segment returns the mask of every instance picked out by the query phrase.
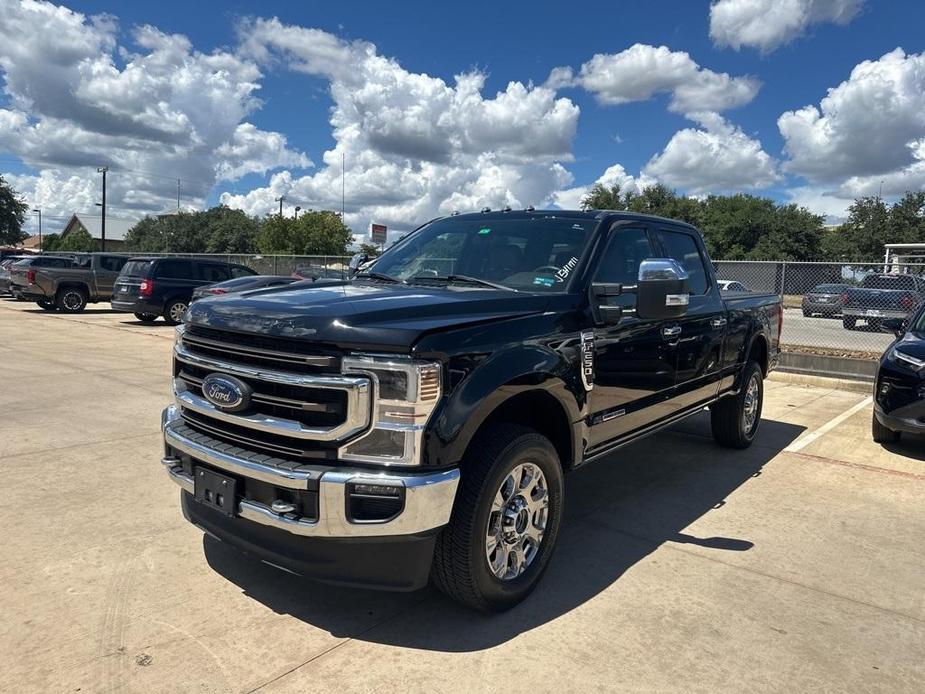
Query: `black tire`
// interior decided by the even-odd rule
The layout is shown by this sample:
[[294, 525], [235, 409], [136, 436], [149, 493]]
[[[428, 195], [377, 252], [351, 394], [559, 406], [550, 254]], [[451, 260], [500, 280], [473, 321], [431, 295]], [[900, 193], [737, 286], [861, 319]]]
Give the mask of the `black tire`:
[[880, 423], [875, 414], [873, 414], [872, 419], [871, 430], [873, 441], [879, 443], [890, 443], [898, 441], [901, 436], [900, 432], [892, 430]]
[[812, 316], [812, 312], [809, 311], [804, 309], [803, 312], [803, 316], [808, 318]]
[[45, 300], [40, 301], [36, 302], [39, 307], [46, 311], [52, 312], [58, 309], [55, 301]]
[[850, 317], [844, 316], [842, 320], [844, 329], [850, 330], [854, 330], [856, 327], [856, 318], [852, 316]]
[[[456, 601], [482, 612], [498, 612], [511, 608], [526, 598], [536, 586], [547, 566], [555, 546], [562, 518], [564, 482], [562, 468], [556, 451], [548, 439], [530, 428], [511, 424], [499, 424], [487, 429], [472, 443], [461, 468], [462, 474], [449, 524], [441, 532], [437, 540], [431, 576], [437, 588]], [[545, 530], [533, 555], [519, 575], [504, 579], [497, 577], [489, 565], [488, 538], [489, 522], [499, 522], [503, 514], [492, 512], [492, 505], [496, 495], [503, 495], [502, 487], [512, 472], [524, 464], [537, 466], [545, 479], [548, 504]], [[518, 515], [508, 527], [518, 533], [521, 522]], [[506, 550], [500, 565], [509, 566]], [[499, 523], [496, 538], [500, 538], [504, 531]], [[512, 547], [501, 539], [497, 547]], [[518, 495], [512, 494], [507, 501], [512, 504]]]
[[86, 292], [82, 288], [76, 287], [67, 287], [59, 290], [56, 297], [56, 303], [59, 310], [68, 313], [81, 313], [86, 307], [88, 299]]
[[[163, 314], [164, 320], [170, 325], [176, 325], [180, 323], [182, 319], [182, 315], [189, 306], [189, 302], [185, 300], [171, 300], [166, 305]], [[182, 306], [182, 310], [178, 308]]]
[[143, 313], [134, 313], [135, 318], [142, 322], [147, 323], [151, 323], [157, 320], [158, 316], [157, 314]]
[[[715, 441], [725, 447], [740, 449], [748, 448], [754, 440], [760, 425], [763, 402], [763, 373], [759, 363], [750, 360], [745, 366], [742, 377], [742, 387], [736, 395], [721, 399], [710, 407], [712, 432]], [[757, 391], [750, 394], [750, 387], [756, 387]], [[752, 413], [751, 424], [749, 421], [748, 412]], [[754, 401], [754, 406], [749, 405]]]

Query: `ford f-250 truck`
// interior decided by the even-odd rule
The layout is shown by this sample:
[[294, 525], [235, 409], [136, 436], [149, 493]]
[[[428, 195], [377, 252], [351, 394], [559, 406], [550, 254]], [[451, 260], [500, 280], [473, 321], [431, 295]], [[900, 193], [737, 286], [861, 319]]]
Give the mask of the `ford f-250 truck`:
[[455, 215], [434, 220], [401, 240], [350, 280], [263, 290], [194, 302], [178, 331], [173, 364], [175, 403], [163, 412], [166, 472], [180, 487], [184, 517], [211, 535], [279, 568], [324, 581], [401, 590], [418, 589], [431, 580], [448, 595], [481, 611], [505, 610], [532, 591], [550, 560], [562, 522], [565, 473], [607, 455], [617, 462], [619, 447], [709, 407], [714, 438], [721, 445], [744, 449], [753, 441], [760, 424], [764, 377], [776, 365], [782, 314], [778, 295], [745, 294], [723, 299], [698, 230], [673, 220], [620, 212], [527, 211]]

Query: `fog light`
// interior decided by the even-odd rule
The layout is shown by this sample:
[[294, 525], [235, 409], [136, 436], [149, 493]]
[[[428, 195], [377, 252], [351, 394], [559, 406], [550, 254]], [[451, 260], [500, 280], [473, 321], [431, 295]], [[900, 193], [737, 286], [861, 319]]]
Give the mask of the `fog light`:
[[404, 508], [405, 490], [404, 486], [369, 483], [349, 483], [347, 487], [347, 514], [350, 522], [367, 523], [386, 522], [398, 516]]

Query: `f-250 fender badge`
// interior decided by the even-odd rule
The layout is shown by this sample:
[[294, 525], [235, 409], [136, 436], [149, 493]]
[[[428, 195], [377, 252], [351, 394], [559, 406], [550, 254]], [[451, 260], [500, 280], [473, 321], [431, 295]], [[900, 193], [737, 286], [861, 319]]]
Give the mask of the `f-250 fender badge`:
[[590, 392], [593, 388], [594, 382], [594, 331], [583, 331], [580, 336], [581, 353], [580, 354], [581, 363], [580, 365], [581, 379], [586, 391]]

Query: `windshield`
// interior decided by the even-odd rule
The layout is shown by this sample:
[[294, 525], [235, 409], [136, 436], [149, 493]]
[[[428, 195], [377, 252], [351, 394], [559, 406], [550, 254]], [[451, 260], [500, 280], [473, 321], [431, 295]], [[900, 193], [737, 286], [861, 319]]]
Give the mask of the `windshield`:
[[911, 275], [900, 275], [869, 275], [864, 278], [862, 285], [865, 288], [874, 289], [897, 290], [915, 290], [916, 287], [914, 279]]
[[433, 222], [390, 249], [378, 259], [368, 271], [413, 283], [446, 280], [453, 276], [484, 281], [523, 291], [564, 292], [568, 276], [578, 264], [596, 226], [597, 220], [550, 217], [507, 219], [479, 219], [450, 217]]

